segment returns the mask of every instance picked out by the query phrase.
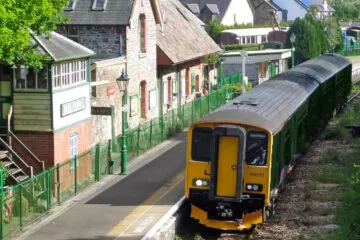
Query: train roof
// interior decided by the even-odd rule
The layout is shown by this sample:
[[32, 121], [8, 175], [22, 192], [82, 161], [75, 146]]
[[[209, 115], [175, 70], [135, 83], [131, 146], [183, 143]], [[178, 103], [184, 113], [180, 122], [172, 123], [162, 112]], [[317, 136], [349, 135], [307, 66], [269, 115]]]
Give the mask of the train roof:
[[[330, 77], [347, 65], [345, 61], [338, 56], [333, 57], [327, 56], [322, 56], [298, 66], [286, 72], [282, 73], [267, 81], [255, 87], [248, 92], [230, 101], [215, 111], [204, 117], [201, 121], [218, 121], [223, 122], [232, 121], [236, 121], [255, 126], [259, 126], [264, 128], [275, 134], [283, 125], [317, 88], [319, 84], [327, 80], [326, 77]], [[339, 60], [337, 64], [331, 63], [335, 59]], [[347, 64], [351, 64], [347, 59]]]

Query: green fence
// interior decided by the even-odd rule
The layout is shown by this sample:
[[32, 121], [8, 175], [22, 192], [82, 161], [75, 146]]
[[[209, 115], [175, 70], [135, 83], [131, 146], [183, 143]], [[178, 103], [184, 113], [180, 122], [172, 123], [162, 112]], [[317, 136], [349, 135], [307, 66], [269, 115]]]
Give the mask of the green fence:
[[236, 74], [226, 77], [225, 76], [221, 82], [221, 86], [224, 86], [230, 84], [236, 84], [238, 83], [242, 84], [242, 73], [237, 73], [239, 74]]
[[[87, 187], [95, 182], [100, 180], [101, 176], [111, 173], [115, 170], [120, 168], [120, 155], [119, 148], [111, 149], [111, 139], [103, 144], [98, 144], [93, 148], [87, 152], [47, 170], [19, 184], [4, 190], [0, 195], [0, 204], [3, 210], [1, 217], [0, 239], [6, 239], [20, 231], [27, 225], [36, 220], [53, 207], [61, 204], [76, 195]], [[162, 116], [139, 125], [137, 128], [126, 131], [127, 138], [128, 156], [130, 160], [140, 155], [175, 134], [190, 126], [193, 122], [197, 121], [210, 112], [218, 108], [234, 95], [228, 87], [224, 87], [205, 96], [183, 105], [179, 108], [170, 111]], [[237, 75], [223, 79], [225, 84], [239, 83], [241, 75]], [[120, 135], [117, 141], [120, 147]]]
[[360, 49], [358, 48], [350, 48], [346, 49], [336, 52], [338, 54], [345, 56], [360, 56]]

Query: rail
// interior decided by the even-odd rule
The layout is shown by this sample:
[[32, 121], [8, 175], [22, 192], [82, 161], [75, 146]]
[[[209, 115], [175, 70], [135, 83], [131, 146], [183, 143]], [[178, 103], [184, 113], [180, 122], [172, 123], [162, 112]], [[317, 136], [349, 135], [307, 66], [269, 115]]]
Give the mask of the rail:
[[[29, 177], [32, 177], [33, 175], [33, 167], [28, 165], [11, 147], [1, 138], [0, 139], [0, 146], [1, 144], [4, 148], [6, 150], [10, 153], [12, 154], [12, 159], [16, 165], [22, 169]], [[13, 159], [15, 158], [16, 160]]]

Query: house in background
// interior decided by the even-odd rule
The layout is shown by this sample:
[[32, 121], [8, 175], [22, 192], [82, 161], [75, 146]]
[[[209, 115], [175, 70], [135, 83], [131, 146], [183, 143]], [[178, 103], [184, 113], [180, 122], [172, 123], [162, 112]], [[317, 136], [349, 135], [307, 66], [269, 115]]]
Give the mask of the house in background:
[[[13, 67], [6, 65], [0, 65], [1, 86], [0, 97], [1, 127], [12, 131], [14, 135], [9, 132], [2, 136], [6, 136], [8, 140], [8, 147], [0, 143], [0, 150], [7, 150], [10, 156], [6, 167], [11, 168], [10, 175], [16, 183], [48, 168], [64, 162], [76, 156], [89, 151], [91, 144], [90, 82], [90, 56], [94, 55], [94, 52], [71, 40], [53, 32], [49, 36], [41, 36], [31, 35], [31, 41], [37, 48], [38, 53], [43, 56], [47, 56], [47, 60], [43, 62], [43, 68], [38, 71], [19, 64]], [[91, 171], [92, 162], [89, 156], [88, 161], [82, 161], [82, 170], [79, 174], [79, 178]], [[71, 164], [63, 174], [64, 178], [71, 175], [77, 165]], [[65, 179], [63, 183], [66, 187], [71, 181], [70, 176], [67, 183]], [[31, 149], [32, 155], [27, 149]], [[3, 121], [8, 117], [7, 121]]]
[[217, 18], [219, 23], [229, 26], [236, 24], [249, 24], [253, 25], [254, 21], [254, 10], [252, 4], [250, 0], [180, 0], [181, 3], [186, 7], [194, 14], [200, 18], [205, 24], [210, 20]]
[[303, 18], [309, 10], [312, 5], [316, 6], [318, 10], [318, 17], [321, 18], [329, 16], [331, 16], [335, 11], [327, 2], [326, 0], [272, 0], [272, 3], [273, 2], [282, 9], [284, 9], [288, 11], [287, 17], [287, 21], [289, 22], [293, 22], [297, 17]]
[[[250, 51], [247, 52], [248, 55], [245, 60], [245, 75], [248, 79], [254, 86], [263, 82], [269, 79], [269, 78], [285, 71], [287, 71], [288, 67], [288, 61], [291, 57], [291, 49], [264, 49], [266, 50]], [[239, 52], [230, 52], [222, 55], [224, 59], [223, 66], [223, 77], [229, 76], [242, 71], [242, 65], [243, 59]]]
[[275, 13], [278, 23], [280, 23], [283, 19], [283, 21], [287, 21], [287, 10], [283, 9], [274, 2], [271, 0], [263, 0], [259, 5], [255, 7], [254, 24], [259, 25], [269, 24], [273, 24], [273, 14], [271, 13]]
[[177, 0], [160, 0], [160, 8], [162, 13], [162, 17], [163, 26], [158, 26], [157, 33], [157, 43], [158, 49], [157, 53], [158, 71], [158, 76], [162, 95], [160, 98], [160, 111], [164, 113], [185, 103], [194, 100], [195, 97], [202, 95], [204, 84], [210, 82], [215, 83], [215, 68], [211, 68], [204, 63], [204, 58], [221, 50], [200, 25], [197, 18]]
[[111, 136], [119, 135], [121, 131], [121, 125], [122, 97], [124, 93], [119, 91], [115, 80], [120, 77], [122, 70], [126, 73], [130, 79], [128, 88], [127, 101], [129, 108], [127, 113], [128, 127], [132, 128], [137, 126], [141, 122], [157, 116], [159, 112], [157, 103], [158, 95], [156, 70], [157, 66], [156, 57], [156, 32], [157, 24], [161, 24], [160, 11], [157, 0], [130, 1], [126, 0], [83, 0], [79, 1], [70, 1], [68, 7], [63, 14], [70, 19], [67, 24], [58, 26], [58, 32], [74, 40], [96, 52], [96, 56], [92, 57], [92, 106], [108, 108], [114, 106], [115, 113], [113, 125], [109, 116], [93, 116], [92, 126], [94, 130], [93, 143], [103, 142]]

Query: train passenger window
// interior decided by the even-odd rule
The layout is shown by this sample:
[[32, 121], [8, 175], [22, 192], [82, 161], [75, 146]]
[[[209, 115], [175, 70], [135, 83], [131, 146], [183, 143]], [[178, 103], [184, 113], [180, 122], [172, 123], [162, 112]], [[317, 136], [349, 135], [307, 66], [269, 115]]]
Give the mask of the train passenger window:
[[210, 128], [195, 127], [192, 132], [192, 159], [196, 161], [209, 162], [211, 158], [210, 156], [211, 154], [210, 147], [211, 143], [212, 131], [214, 131]]
[[246, 151], [246, 163], [249, 165], [258, 166], [262, 166], [266, 164], [267, 151], [268, 139], [267, 134], [263, 132], [250, 132], [247, 134]]

